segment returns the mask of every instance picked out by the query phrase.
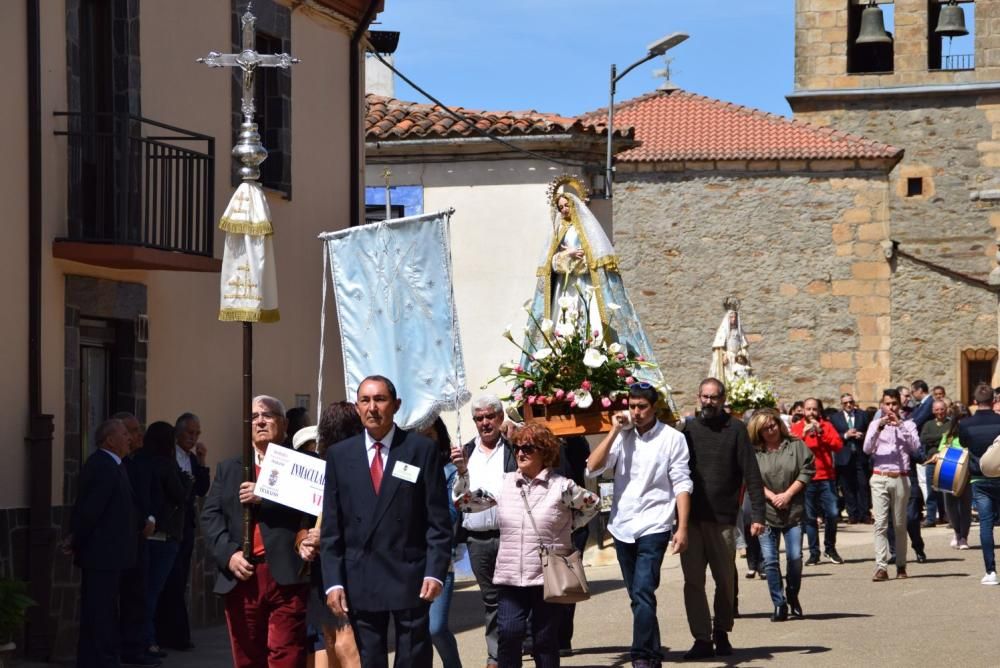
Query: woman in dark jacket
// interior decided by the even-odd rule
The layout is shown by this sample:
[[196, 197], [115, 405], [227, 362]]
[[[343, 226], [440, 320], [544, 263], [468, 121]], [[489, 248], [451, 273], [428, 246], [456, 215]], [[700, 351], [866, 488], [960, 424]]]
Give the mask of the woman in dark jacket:
[[[812, 451], [801, 441], [791, 437], [779, 413], [773, 409], [762, 409], [755, 413], [748, 423], [748, 435], [755, 448], [766, 500], [765, 515], [766, 529], [759, 537], [763, 556], [764, 568], [774, 608], [771, 621], [778, 622], [787, 620], [790, 608], [792, 616], [802, 617], [803, 613], [799, 598], [802, 568], [802, 532], [801, 521], [804, 511], [804, 489], [815, 473]], [[785, 591], [782, 590], [782, 578], [778, 556], [781, 537], [785, 540], [787, 574]]]
[[193, 479], [183, 473], [176, 462], [175, 451], [175, 430], [173, 425], [162, 421], [156, 421], [147, 428], [143, 441], [143, 447], [137, 454], [144, 458], [151, 472], [151, 487], [150, 494], [152, 513], [155, 520], [154, 533], [147, 538], [146, 545], [147, 552], [146, 597], [147, 616], [145, 621], [147, 653], [155, 657], [166, 656], [159, 648], [155, 633], [154, 619], [158, 601], [179, 552], [183, 536], [184, 506], [193, 485]]

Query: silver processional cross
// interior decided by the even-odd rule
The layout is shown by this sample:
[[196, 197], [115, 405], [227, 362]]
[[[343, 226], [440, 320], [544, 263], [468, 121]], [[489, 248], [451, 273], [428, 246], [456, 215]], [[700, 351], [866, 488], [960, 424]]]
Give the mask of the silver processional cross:
[[255, 112], [254, 94], [255, 72], [258, 67], [276, 67], [285, 69], [301, 61], [286, 53], [274, 54], [260, 54], [255, 49], [255, 30], [256, 18], [252, 11], [252, 1], [241, 18], [242, 36], [241, 44], [242, 50], [237, 54], [224, 54], [211, 50], [206, 57], [196, 60], [212, 68], [227, 67], [239, 67], [242, 71], [242, 92], [241, 111], [244, 116], [239, 135], [239, 139], [232, 152], [233, 156], [241, 161], [243, 165], [239, 172], [244, 181], [258, 180], [260, 175], [259, 166], [267, 158], [267, 152], [261, 143], [257, 127], [253, 121]]

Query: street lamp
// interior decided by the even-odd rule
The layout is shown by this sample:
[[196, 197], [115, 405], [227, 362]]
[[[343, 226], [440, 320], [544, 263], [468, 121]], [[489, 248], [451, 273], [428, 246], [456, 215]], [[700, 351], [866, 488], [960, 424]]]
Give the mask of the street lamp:
[[613, 123], [614, 115], [614, 99], [617, 82], [635, 68], [654, 58], [662, 55], [670, 49], [688, 39], [689, 35], [681, 32], [674, 32], [654, 42], [648, 46], [646, 56], [627, 67], [621, 74], [617, 74], [616, 65], [612, 64], [610, 71], [610, 80], [607, 131], [607, 147], [605, 181], [605, 190], [606, 198], [610, 200], [612, 196], [612, 179], [613, 175], [612, 156]]

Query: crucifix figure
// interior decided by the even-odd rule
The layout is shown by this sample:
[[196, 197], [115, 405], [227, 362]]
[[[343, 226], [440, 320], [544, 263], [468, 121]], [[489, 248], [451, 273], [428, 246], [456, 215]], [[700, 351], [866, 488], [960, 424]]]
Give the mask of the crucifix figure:
[[254, 95], [255, 72], [258, 67], [276, 67], [285, 69], [301, 61], [286, 53], [274, 54], [259, 54], [255, 49], [255, 30], [256, 18], [252, 11], [252, 1], [241, 18], [242, 36], [242, 50], [237, 54], [224, 54], [211, 50], [207, 56], [197, 60], [213, 68], [224, 67], [239, 67], [242, 71], [242, 95], [241, 108], [244, 118], [239, 136], [239, 141], [233, 149], [233, 155], [245, 165], [239, 171], [244, 180], [259, 180], [259, 166], [267, 156], [267, 152], [262, 145], [253, 120], [255, 112]]

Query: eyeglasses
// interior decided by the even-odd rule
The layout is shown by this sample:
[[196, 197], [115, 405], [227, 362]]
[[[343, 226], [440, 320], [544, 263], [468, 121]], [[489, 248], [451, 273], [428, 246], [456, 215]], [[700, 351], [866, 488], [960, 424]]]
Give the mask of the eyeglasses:
[[764, 430], [779, 429], [779, 425], [774, 422], [770, 422], [762, 427]]
[[497, 413], [492, 413], [488, 414], [474, 415], [472, 420], [477, 423], [484, 421], [491, 421], [497, 418]]
[[719, 394], [709, 395], [704, 394], [700, 395], [701, 399], [709, 401], [717, 401], [723, 399], [723, 395]]
[[270, 412], [262, 412], [258, 413], [252, 413], [250, 416], [250, 420], [254, 422], [260, 419], [270, 422], [277, 420], [278, 414]]
[[539, 449], [538, 447], [532, 444], [525, 445], [513, 445], [512, 448], [515, 454], [523, 453], [528, 456], [535, 454]]
[[855, 405], [853, 404], [857, 403], [853, 400], [845, 400], [841, 402], [843, 406]]

